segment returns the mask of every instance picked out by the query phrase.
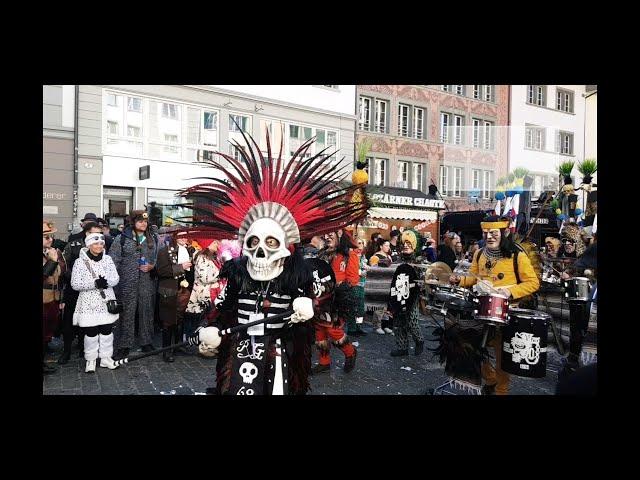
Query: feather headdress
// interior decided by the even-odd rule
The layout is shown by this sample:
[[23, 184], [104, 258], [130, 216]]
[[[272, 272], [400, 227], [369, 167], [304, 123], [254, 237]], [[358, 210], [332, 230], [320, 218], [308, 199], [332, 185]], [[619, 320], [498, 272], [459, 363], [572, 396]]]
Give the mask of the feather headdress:
[[246, 149], [235, 141], [231, 144], [238, 149], [241, 160], [220, 152], [214, 152], [230, 163], [227, 167], [217, 160], [205, 160], [206, 164], [224, 174], [225, 178], [204, 177], [211, 183], [204, 183], [184, 189], [179, 194], [193, 203], [180, 206], [193, 209], [192, 219], [179, 219], [190, 225], [189, 230], [224, 238], [236, 233], [241, 244], [248, 229], [253, 222], [261, 218], [271, 218], [280, 224], [285, 231], [287, 244], [294, 244], [357, 222], [366, 216], [369, 204], [366, 194], [360, 203], [351, 202], [351, 195], [362, 185], [339, 186], [346, 175], [344, 161], [333, 163], [332, 158], [336, 153], [326, 154], [326, 148], [305, 159], [316, 138], [309, 139], [297, 149], [289, 160], [282, 159], [283, 141], [277, 158], [273, 158], [268, 130], [266, 134], [266, 157], [262, 152], [253, 137], [239, 129], [246, 143]]

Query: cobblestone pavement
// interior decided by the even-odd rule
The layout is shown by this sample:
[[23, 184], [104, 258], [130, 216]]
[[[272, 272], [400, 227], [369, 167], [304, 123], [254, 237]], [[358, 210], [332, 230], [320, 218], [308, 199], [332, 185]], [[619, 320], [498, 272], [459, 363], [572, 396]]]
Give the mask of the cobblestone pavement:
[[[161, 355], [152, 356], [114, 370], [98, 368], [96, 374], [86, 374], [84, 370], [85, 362], [77, 357], [77, 351], [74, 346], [72, 358], [67, 365], [59, 366], [54, 362], [62, 349], [60, 339], [54, 339], [50, 345], [52, 352], [47, 355], [46, 361], [58, 367], [58, 372], [43, 376], [43, 394], [48, 395], [204, 395], [206, 388], [215, 385], [215, 359], [205, 358], [198, 355], [188, 356], [176, 356], [176, 361], [170, 364], [163, 361]], [[447, 381], [443, 368], [426, 348], [434, 348], [436, 343], [427, 341], [424, 353], [419, 356], [413, 356], [413, 344], [408, 357], [391, 357], [388, 353], [395, 348], [393, 335], [379, 335], [372, 331], [371, 325], [364, 323], [364, 329], [369, 334], [353, 339], [358, 350], [357, 366], [350, 374], [343, 372], [344, 356], [339, 350], [332, 350], [332, 369], [328, 372], [312, 377], [312, 395], [423, 395], [429, 389], [433, 389]], [[510, 394], [515, 395], [550, 395], [554, 393], [561, 357], [556, 351], [549, 336], [549, 346], [546, 377], [539, 379], [534, 379], [512, 376]], [[424, 335], [428, 340], [433, 329], [433, 322], [423, 317], [420, 324]], [[438, 393], [466, 394], [448, 387]], [[160, 346], [160, 334], [155, 337], [155, 345]], [[314, 351], [314, 364], [317, 363], [317, 352]]]

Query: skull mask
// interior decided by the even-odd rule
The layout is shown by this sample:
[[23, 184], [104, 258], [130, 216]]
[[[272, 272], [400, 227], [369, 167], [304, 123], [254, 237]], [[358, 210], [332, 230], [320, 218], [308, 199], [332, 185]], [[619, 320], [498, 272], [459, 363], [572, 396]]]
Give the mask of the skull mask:
[[247, 267], [250, 277], [257, 281], [266, 281], [274, 279], [282, 273], [285, 258], [291, 254], [286, 245], [286, 237], [285, 232], [278, 222], [270, 218], [262, 218], [255, 221], [247, 231], [244, 237], [243, 248], [243, 254], [248, 257]]

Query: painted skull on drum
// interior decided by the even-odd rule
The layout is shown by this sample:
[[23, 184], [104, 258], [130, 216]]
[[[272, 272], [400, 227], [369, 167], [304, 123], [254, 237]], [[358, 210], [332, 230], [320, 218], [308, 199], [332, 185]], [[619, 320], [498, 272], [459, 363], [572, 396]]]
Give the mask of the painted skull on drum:
[[247, 269], [251, 278], [257, 281], [266, 281], [271, 280], [279, 276], [282, 272], [285, 259], [291, 254], [285, 243], [286, 236], [285, 232], [278, 222], [270, 218], [262, 218], [255, 221], [250, 227], [245, 235], [243, 245], [243, 254], [248, 257]]
[[396, 296], [396, 298], [403, 306], [410, 295], [410, 288], [415, 285], [409, 283], [409, 277], [406, 273], [402, 273], [397, 276], [395, 284], [391, 290], [391, 295]]
[[533, 333], [521, 332], [516, 332], [514, 337], [511, 338], [512, 356], [512, 361], [515, 363], [519, 363], [523, 361], [530, 365], [535, 365], [538, 363], [540, 355], [540, 337], [534, 337]]

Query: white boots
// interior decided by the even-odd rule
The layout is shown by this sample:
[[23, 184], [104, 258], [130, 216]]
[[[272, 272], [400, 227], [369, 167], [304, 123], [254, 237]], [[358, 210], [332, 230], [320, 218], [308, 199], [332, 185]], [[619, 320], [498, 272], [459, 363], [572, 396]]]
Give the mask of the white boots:
[[113, 352], [113, 333], [106, 335], [99, 334], [99, 347], [100, 367], [106, 368], [113, 369], [117, 368], [112, 358]]
[[118, 366], [114, 364], [114, 360], [110, 357], [108, 358], [101, 358], [100, 361], [100, 367], [103, 367], [111, 369], [116, 369]]
[[117, 368], [112, 358], [113, 352], [113, 334], [105, 335], [101, 334], [91, 337], [85, 335], [84, 340], [84, 352], [87, 363], [86, 364], [85, 372], [92, 373], [96, 371], [96, 361], [99, 355], [100, 359], [100, 367], [112, 369]]

